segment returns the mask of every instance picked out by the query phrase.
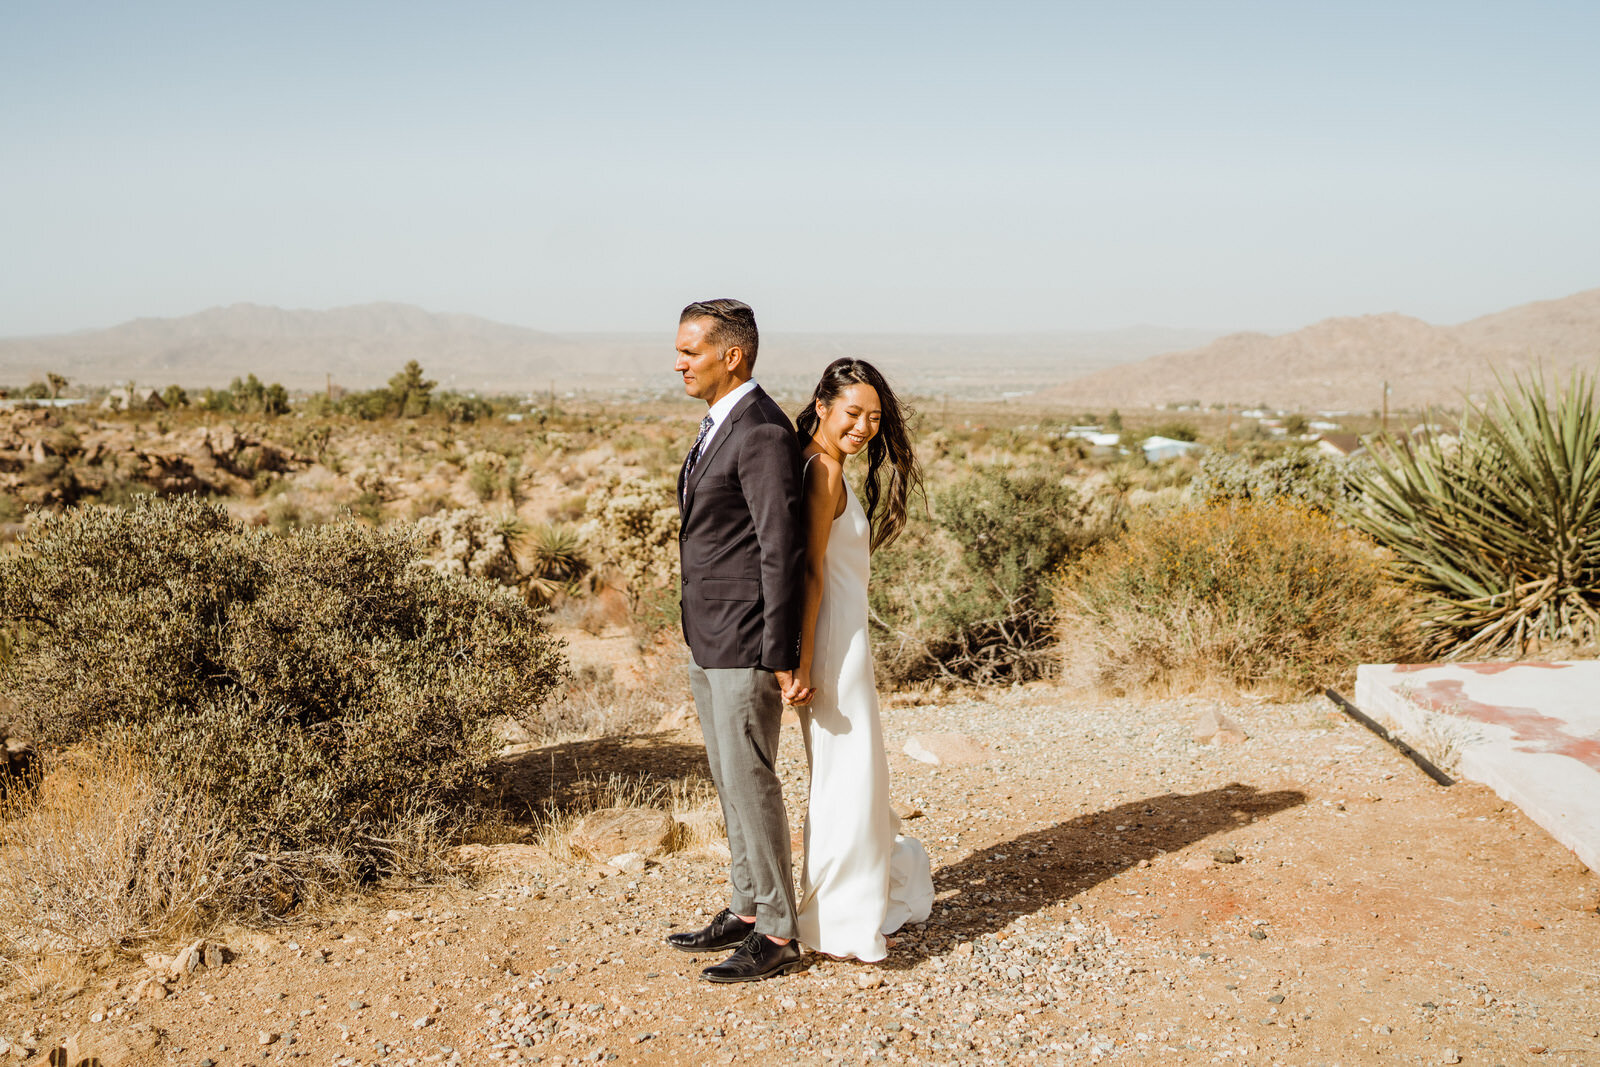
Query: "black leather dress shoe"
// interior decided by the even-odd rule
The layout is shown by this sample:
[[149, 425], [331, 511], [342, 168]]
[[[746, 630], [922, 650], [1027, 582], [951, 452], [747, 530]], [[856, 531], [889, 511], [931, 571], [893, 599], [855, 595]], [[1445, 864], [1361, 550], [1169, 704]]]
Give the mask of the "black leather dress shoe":
[[672, 933], [667, 936], [668, 945], [683, 951], [698, 953], [720, 951], [736, 948], [754, 931], [754, 924], [744, 921], [727, 909], [723, 909], [713, 919], [710, 924], [698, 931]]
[[752, 932], [729, 958], [722, 962], [702, 970], [701, 976], [710, 982], [729, 983], [756, 981], [802, 970], [806, 967], [803, 951], [797, 941], [792, 939], [784, 945], [776, 944], [763, 934]]

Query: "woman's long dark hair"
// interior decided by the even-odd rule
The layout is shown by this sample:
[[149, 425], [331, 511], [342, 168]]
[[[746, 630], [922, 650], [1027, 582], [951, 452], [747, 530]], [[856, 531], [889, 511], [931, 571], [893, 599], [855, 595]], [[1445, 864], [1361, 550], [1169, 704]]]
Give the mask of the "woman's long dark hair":
[[865, 510], [872, 527], [871, 550], [890, 544], [906, 525], [910, 493], [922, 490], [922, 476], [911, 443], [906, 423], [910, 409], [903, 407], [881, 373], [871, 364], [854, 358], [841, 358], [827, 365], [807, 405], [796, 417], [797, 434], [803, 446], [813, 438], [820, 423], [815, 406], [831, 407], [847, 387], [864, 383], [875, 390], [882, 408], [878, 431], [867, 444], [868, 468], [864, 484]]

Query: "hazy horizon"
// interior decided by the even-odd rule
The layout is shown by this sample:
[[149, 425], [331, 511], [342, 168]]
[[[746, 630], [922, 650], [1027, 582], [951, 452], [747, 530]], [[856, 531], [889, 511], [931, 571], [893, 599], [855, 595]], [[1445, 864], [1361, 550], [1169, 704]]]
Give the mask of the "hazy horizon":
[[687, 300], [732, 294], [753, 303], [767, 331], [917, 334], [1094, 332], [1134, 327], [1282, 332], [1330, 317], [1395, 311], [1444, 324], [1600, 286], [1592, 101], [1600, 97], [1600, 7], [1554, 2], [1383, 6], [1139, 3], [1109, 7], [1036, 3], [697, 7], [282, 3], [264, 9], [170, 2], [127, 7], [19, 0], [0, 9], [0, 136], [8, 150], [0, 181], [0, 337], [40, 336], [243, 303], [321, 309], [391, 300], [560, 334], [661, 331]]

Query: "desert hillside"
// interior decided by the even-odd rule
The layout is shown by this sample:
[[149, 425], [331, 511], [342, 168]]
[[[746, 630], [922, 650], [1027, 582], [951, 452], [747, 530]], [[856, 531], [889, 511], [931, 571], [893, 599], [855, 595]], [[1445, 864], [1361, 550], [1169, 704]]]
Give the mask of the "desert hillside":
[[1537, 365], [1563, 373], [1574, 367], [1600, 367], [1600, 288], [1561, 299], [1531, 303], [1452, 326], [1438, 326], [1397, 313], [1329, 319], [1288, 334], [1237, 333], [1198, 348], [1168, 353], [1134, 364], [1094, 372], [1044, 394], [1053, 401], [1079, 406], [1119, 405], [1129, 407], [1198, 401], [1204, 404], [1262, 404], [1284, 408], [1367, 411], [1380, 407], [1384, 381], [1390, 383], [1390, 405], [1403, 408], [1459, 403], [1462, 393], [1479, 394], [1493, 384], [1496, 371], [1505, 376]]

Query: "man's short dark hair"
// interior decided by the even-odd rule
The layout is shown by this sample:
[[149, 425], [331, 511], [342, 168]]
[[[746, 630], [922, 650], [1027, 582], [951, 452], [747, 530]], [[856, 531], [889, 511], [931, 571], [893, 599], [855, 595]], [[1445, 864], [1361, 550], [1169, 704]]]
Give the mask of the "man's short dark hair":
[[680, 316], [680, 324], [695, 318], [709, 318], [713, 323], [707, 330], [706, 339], [722, 352], [737, 346], [743, 351], [746, 367], [752, 370], [756, 361], [759, 342], [759, 333], [752, 308], [741, 301], [723, 298], [692, 303], [684, 308]]

